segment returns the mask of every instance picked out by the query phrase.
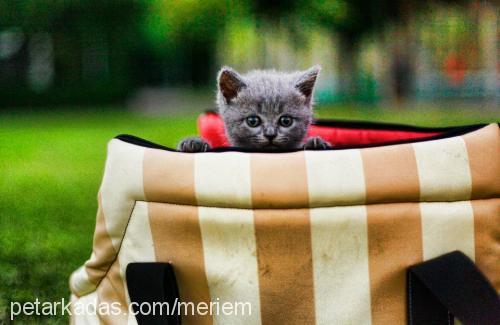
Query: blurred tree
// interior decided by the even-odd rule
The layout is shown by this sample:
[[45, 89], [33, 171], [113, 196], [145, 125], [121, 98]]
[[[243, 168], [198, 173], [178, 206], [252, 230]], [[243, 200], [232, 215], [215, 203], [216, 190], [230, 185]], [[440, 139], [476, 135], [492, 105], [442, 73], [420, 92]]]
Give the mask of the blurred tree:
[[[297, 15], [302, 19], [315, 21], [339, 34], [340, 46], [339, 51], [342, 83], [345, 87], [343, 92], [352, 99], [357, 92], [357, 83], [355, 79], [359, 76], [358, 69], [358, 59], [361, 39], [369, 33], [377, 32], [389, 24], [398, 24], [402, 26], [408, 26], [410, 21], [417, 12], [427, 11], [431, 1], [404, 0], [302, 0], [296, 8]], [[410, 46], [410, 38], [408, 30], [403, 30], [406, 45]], [[440, 2], [451, 3], [464, 3], [468, 0], [440, 0]]]
[[205, 85], [213, 76], [216, 42], [227, 22], [236, 17], [244, 18], [250, 11], [249, 1], [228, 1], [208, 0], [204, 1], [184, 0], [155, 0], [147, 3], [147, 13], [144, 26], [147, 39], [155, 52], [167, 58], [163, 68], [167, 80], [185, 83], [191, 83], [195, 86]]
[[[150, 84], [190, 84], [194, 86], [206, 85], [214, 76], [217, 49], [229, 44], [233, 48], [238, 47], [244, 34], [249, 42], [241, 45], [234, 54], [249, 62], [259, 51], [254, 48], [276, 41], [268, 58], [287, 50], [298, 54], [313, 30], [320, 30], [338, 36], [340, 91], [352, 99], [358, 90], [360, 42], [366, 35], [395, 22], [404, 24], [420, 10], [426, 8], [430, 1], [405, 0], [323, 0], [269, 1], [259, 0], [227, 1], [209, 0], [202, 1], [190, 0], [90, 0], [86, 1], [74, 0], [0, 0], [0, 33], [11, 30], [6, 38], [22, 34], [24, 44], [20, 49], [14, 65], [0, 55], [0, 99], [5, 103], [13, 103], [31, 98], [35, 101], [63, 102], [67, 100], [86, 101], [93, 99], [98, 101], [122, 98], [135, 87]], [[46, 51], [44, 57], [52, 61], [55, 73], [50, 91], [42, 92], [29, 86], [30, 61], [37, 50]], [[20, 76], [16, 83], [2, 76], [16, 74]], [[38, 60], [36, 71], [43, 71], [43, 60]], [[263, 41], [262, 31], [274, 31]], [[4, 67], [16, 69], [15, 73], [6, 74]], [[444, 2], [459, 2], [460, 0], [440, 0]]]
[[[139, 1], [133, 0], [88, 1], [64, 0], [45, 1], [41, 0], [0, 0], [0, 31], [14, 28], [24, 34], [26, 53], [23, 65], [28, 67], [28, 77], [23, 70], [15, 71], [17, 78], [16, 83], [6, 82], [0, 86], [0, 98], [5, 105], [77, 102], [94, 102], [113, 101], [123, 98], [134, 86], [134, 79], [129, 68], [132, 64], [133, 55], [137, 51], [141, 37], [138, 33], [143, 4]], [[39, 67], [49, 63], [55, 72], [52, 84], [49, 89], [33, 87], [33, 74], [40, 74], [46, 70], [33, 69], [37, 62]], [[39, 44], [38, 40], [43, 40], [45, 44]], [[40, 57], [44, 57], [45, 62], [41, 61]]]
[[[297, 21], [301, 24], [290, 24], [292, 29], [305, 24], [324, 26], [332, 32], [339, 36], [339, 58], [340, 74], [342, 80], [340, 84], [344, 87], [343, 92], [349, 97], [353, 98], [357, 91], [358, 61], [360, 41], [369, 33], [373, 33], [389, 24], [398, 23], [403, 25], [409, 21], [417, 10], [425, 10], [429, 3], [428, 1], [406, 0], [308, 0], [288, 1], [284, 0], [276, 1], [255, 0], [255, 10], [260, 19], [277, 22], [276, 17], [288, 17], [292, 21]], [[444, 2], [453, 3], [466, 1], [440, 0]]]

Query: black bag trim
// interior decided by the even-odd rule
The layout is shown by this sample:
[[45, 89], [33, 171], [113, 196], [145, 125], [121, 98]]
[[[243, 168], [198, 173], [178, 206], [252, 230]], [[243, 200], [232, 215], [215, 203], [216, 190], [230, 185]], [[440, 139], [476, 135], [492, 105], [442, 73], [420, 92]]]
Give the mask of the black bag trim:
[[[442, 139], [463, 135], [478, 130], [488, 125], [482, 124], [463, 126], [440, 128], [425, 128], [395, 125], [389, 125], [381, 124], [378, 129], [388, 130], [392, 129], [396, 130], [415, 129], [414, 131], [442, 131], [442, 134], [426, 137], [419, 139], [409, 139], [380, 142], [371, 144], [349, 145], [336, 146], [332, 148], [324, 149], [326, 150], [358, 149], [401, 144], [414, 143]], [[120, 134], [114, 138], [125, 142], [147, 148], [157, 149], [174, 152], [177, 152], [178, 150], [166, 147], [132, 135], [124, 134]], [[331, 123], [336, 126], [341, 125], [345, 128], [357, 128], [360, 126], [366, 126], [370, 125], [372, 129], [376, 129], [376, 123], [364, 122], [341, 122], [325, 121], [320, 124], [316, 121], [315, 125], [325, 125]], [[270, 152], [264, 150], [234, 147], [219, 147], [210, 149], [206, 152], [249, 152], [247, 153]], [[287, 153], [299, 151], [303, 151], [303, 149], [285, 149], [274, 151], [272, 153]]]
[[410, 267], [407, 274], [407, 299], [408, 325], [441, 324], [453, 324], [453, 318], [457, 318], [463, 325], [474, 324], [500, 324], [500, 301], [497, 292], [473, 262], [462, 252], [455, 251]]
[[[170, 263], [153, 263], [129, 263], [126, 270], [126, 279], [128, 291], [132, 305], [133, 310], [137, 321], [139, 325], [176, 325], [181, 324], [178, 307], [174, 307], [180, 302], [177, 284], [173, 268]], [[155, 309], [155, 313], [142, 314], [140, 309], [141, 303], [149, 303], [152, 309], [154, 303], [163, 303], [168, 302], [168, 311], [165, 304], [161, 312]], [[148, 313], [147, 309], [143, 309], [144, 312]]]

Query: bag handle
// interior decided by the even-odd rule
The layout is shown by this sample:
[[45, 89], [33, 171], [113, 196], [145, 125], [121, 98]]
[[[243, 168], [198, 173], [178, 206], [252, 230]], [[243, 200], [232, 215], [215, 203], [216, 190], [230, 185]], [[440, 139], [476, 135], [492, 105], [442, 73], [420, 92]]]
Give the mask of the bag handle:
[[173, 268], [170, 263], [132, 263], [128, 264], [126, 271], [126, 278], [127, 286], [134, 313], [138, 324], [141, 325], [166, 325], [176, 325], [181, 324], [178, 304], [180, 303], [177, 284]]
[[441, 324], [452, 324], [454, 317], [464, 324], [500, 324], [500, 301], [497, 292], [477, 267], [466, 255], [459, 251], [455, 251], [410, 267], [407, 274], [407, 289], [408, 325]]

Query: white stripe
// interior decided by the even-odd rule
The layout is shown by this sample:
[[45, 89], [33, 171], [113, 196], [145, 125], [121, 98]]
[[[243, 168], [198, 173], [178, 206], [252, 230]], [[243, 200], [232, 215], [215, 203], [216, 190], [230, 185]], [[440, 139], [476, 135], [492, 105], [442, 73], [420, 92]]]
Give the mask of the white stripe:
[[474, 260], [475, 255], [474, 230], [474, 217], [472, 207], [470, 201], [461, 201], [463, 202], [443, 203], [420, 203], [423, 243], [423, 256], [425, 260], [430, 259], [455, 250], [459, 250]]
[[316, 319], [316, 324], [371, 324], [370, 288], [369, 277], [367, 226], [367, 215], [365, 206], [351, 206], [349, 207], [315, 208], [310, 210], [314, 280]]
[[128, 313], [128, 316], [127, 325], [138, 325], [135, 315], [132, 313]]
[[[82, 266], [72, 273], [70, 277], [70, 288], [72, 292], [80, 296], [90, 293], [96, 289], [96, 285], [89, 280], [87, 272], [84, 265]], [[92, 253], [92, 257], [94, 257], [94, 253]]]
[[415, 151], [420, 184], [420, 197], [422, 201], [437, 201], [442, 200], [449, 201], [470, 199], [471, 187], [471, 178], [467, 151], [465, 143], [461, 137], [455, 137], [447, 139], [421, 142], [412, 144]]
[[74, 325], [94, 325], [102, 323], [97, 315], [98, 297], [97, 291], [95, 291], [79, 298], [73, 295], [71, 296], [72, 306], [72, 316], [71, 316]]
[[261, 324], [257, 257], [256, 252], [256, 243], [252, 210], [226, 209], [199, 207], [199, 219], [202, 237], [206, 275], [212, 302], [219, 301], [221, 306], [224, 302], [235, 302], [250, 303], [251, 309], [251, 315], [241, 316], [241, 310], [238, 316], [234, 315], [214, 314], [214, 324]]
[[[139, 201], [136, 203], [129, 222], [126, 233], [123, 239], [122, 246], [118, 256], [120, 269], [120, 274], [122, 278], [125, 291], [125, 297], [127, 305], [127, 309], [130, 302], [126, 280], [126, 269], [128, 264], [132, 262], [153, 262], [156, 260], [152, 235], [149, 221], [148, 206], [147, 202]], [[135, 317], [130, 317], [130, 313], [128, 319], [128, 324], [136, 324]]]
[[225, 206], [229, 202], [243, 208], [251, 207], [251, 194], [250, 165], [249, 154], [234, 152], [223, 153], [213, 154], [207, 153], [195, 155], [195, 178], [196, 196], [198, 204], [202, 206]]
[[362, 204], [365, 200], [365, 186], [363, 166], [361, 155], [359, 150], [342, 150], [333, 152], [309, 151], [305, 151], [305, 157], [307, 168], [309, 202], [311, 207], [320, 206], [327, 204]]
[[103, 213], [107, 231], [110, 237], [116, 251], [118, 251], [122, 237], [135, 201], [144, 199], [143, 180], [143, 162], [144, 148], [120, 141], [115, 138], [108, 143], [108, 153], [103, 181], [100, 189]]

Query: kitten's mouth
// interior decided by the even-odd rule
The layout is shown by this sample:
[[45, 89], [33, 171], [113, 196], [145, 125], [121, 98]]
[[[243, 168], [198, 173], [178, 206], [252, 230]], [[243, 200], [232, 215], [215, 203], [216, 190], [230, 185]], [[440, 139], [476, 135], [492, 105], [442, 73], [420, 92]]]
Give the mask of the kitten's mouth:
[[267, 143], [263, 146], [268, 147], [278, 147], [274, 142], [271, 141]]
[[263, 147], [264, 149], [269, 150], [275, 150], [281, 148], [278, 145], [272, 142], [270, 142], [266, 143]]

